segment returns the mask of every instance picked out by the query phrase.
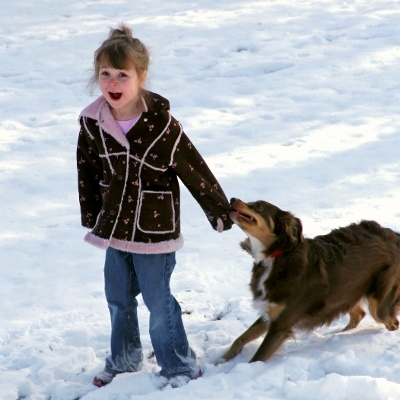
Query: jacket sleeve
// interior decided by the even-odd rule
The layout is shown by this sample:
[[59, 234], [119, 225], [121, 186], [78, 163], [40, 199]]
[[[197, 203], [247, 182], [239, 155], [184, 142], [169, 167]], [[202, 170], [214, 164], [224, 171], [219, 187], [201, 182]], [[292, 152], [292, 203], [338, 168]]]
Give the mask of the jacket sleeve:
[[220, 232], [232, 228], [232, 222], [229, 217], [230, 205], [224, 192], [218, 182], [202, 157], [183, 131], [181, 131], [176, 144], [172, 159], [171, 165], [183, 183], [202, 208], [213, 228]]
[[79, 198], [81, 213], [81, 222], [84, 227], [91, 228], [95, 226], [98, 215], [102, 207], [102, 198], [100, 188], [100, 182], [102, 175], [102, 164], [93, 137], [86, 127], [81, 117], [81, 128], [79, 133], [76, 159], [77, 157], [78, 186]]

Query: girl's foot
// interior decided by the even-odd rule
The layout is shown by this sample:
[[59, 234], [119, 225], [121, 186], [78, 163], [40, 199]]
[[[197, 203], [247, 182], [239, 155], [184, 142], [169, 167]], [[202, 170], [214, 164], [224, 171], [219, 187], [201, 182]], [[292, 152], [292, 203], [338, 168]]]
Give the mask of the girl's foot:
[[97, 374], [96, 375], [93, 380], [93, 385], [98, 386], [96, 387], [101, 387], [105, 386], [111, 382], [115, 376], [115, 374], [109, 373], [103, 370], [104, 371], [101, 371]]
[[190, 382], [188, 381], [194, 380], [202, 376], [202, 371], [200, 368], [197, 373], [192, 376], [184, 375], [179, 375], [179, 374], [167, 377], [159, 374], [158, 372], [154, 377], [154, 381], [155, 385], [158, 389], [162, 389], [169, 385], [173, 388], [178, 388], [183, 386]]

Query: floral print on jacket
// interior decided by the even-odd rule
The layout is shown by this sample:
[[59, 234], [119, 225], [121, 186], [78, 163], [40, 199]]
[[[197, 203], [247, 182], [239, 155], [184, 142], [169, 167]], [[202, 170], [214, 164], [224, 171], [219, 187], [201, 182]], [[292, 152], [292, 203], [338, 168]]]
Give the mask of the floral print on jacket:
[[104, 249], [110, 246], [125, 251], [149, 254], [177, 251], [183, 244], [180, 228], [180, 194], [178, 177], [185, 185], [204, 211], [213, 228], [219, 231], [230, 229], [232, 225], [228, 214], [230, 209], [229, 202], [214, 176], [195, 147], [185, 134], [180, 124], [170, 114], [168, 100], [152, 92], [146, 92], [142, 99], [145, 111], [132, 129], [125, 136], [112, 115], [107, 101], [101, 96], [82, 111], [79, 119], [81, 127], [78, 140], [77, 155], [78, 183], [82, 225], [92, 230], [84, 237], [87, 242]]

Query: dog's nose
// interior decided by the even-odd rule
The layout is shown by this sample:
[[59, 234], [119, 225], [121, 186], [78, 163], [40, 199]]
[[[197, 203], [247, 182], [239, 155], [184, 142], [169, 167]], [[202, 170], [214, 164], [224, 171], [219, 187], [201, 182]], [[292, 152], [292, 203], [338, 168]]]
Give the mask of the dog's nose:
[[239, 200], [236, 198], [232, 198], [231, 197], [230, 202], [231, 205], [235, 202]]

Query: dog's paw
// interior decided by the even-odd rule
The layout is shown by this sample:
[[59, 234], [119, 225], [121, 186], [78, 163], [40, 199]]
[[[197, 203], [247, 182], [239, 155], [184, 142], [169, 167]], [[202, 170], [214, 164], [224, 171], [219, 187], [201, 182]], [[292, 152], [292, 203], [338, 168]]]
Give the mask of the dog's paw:
[[223, 357], [221, 357], [214, 362], [214, 366], [218, 366], [227, 362], [227, 360]]
[[394, 317], [394, 318], [385, 323], [386, 328], [390, 331], [394, 331], [399, 329], [399, 323], [398, 319]]

